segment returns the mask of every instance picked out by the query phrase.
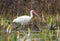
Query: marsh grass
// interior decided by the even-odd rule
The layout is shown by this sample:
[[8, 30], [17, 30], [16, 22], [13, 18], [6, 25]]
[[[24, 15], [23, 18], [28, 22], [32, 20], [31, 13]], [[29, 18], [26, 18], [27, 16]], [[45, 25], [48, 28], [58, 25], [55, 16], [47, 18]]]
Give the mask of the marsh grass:
[[[27, 28], [28, 28], [28, 31], [27, 30], [25, 31], [23, 30], [23, 32], [20, 31], [19, 27], [22, 27], [20, 26], [18, 27], [18, 32], [17, 29], [13, 30], [14, 29], [14, 26], [13, 27], [12, 20], [13, 20], [13, 18], [15, 18], [18, 17], [18, 15], [14, 17], [10, 16], [10, 14], [7, 17], [8, 17], [8, 19], [6, 17], [0, 16], [0, 27], [1, 29], [0, 29], [0, 41], [19, 41], [19, 40], [17, 40], [17, 36], [19, 36], [19, 39], [24, 36], [26, 31], [31, 33], [31, 37], [30, 37], [32, 41], [53, 41], [53, 40], [58, 40], [58, 38], [60, 38], [59, 34], [60, 34], [60, 32], [59, 32], [59, 27], [60, 27], [59, 25], [60, 25], [59, 23], [59, 21], [58, 21], [60, 17], [57, 15], [58, 17], [55, 17], [55, 16], [47, 16], [46, 19], [44, 20], [43, 21], [46, 21], [46, 24], [48, 24], [48, 25], [46, 25], [46, 28], [43, 25], [41, 27], [40, 22], [44, 23], [42, 21], [38, 21], [39, 19], [36, 16], [35, 19], [31, 20], [32, 22], [34, 22], [34, 20], [36, 20], [36, 26], [37, 26], [37, 28], [39, 28], [39, 31], [33, 32], [33, 30], [30, 32], [31, 29], [29, 29], [28, 27]], [[54, 30], [51, 30], [49, 29], [49, 25], [54, 25], [55, 24], [57, 25], [56, 27], [58, 28], [54, 28]], [[9, 32], [6, 32], [7, 29], [12, 31], [10, 33]], [[44, 16], [43, 19], [45, 18]], [[56, 19], [56, 18], [58, 18]], [[52, 23], [54, 23], [52, 24]], [[41, 20], [42, 20], [42, 19]], [[34, 24], [33, 24], [34, 25]], [[34, 28], [35, 29], [35, 28]], [[22, 34], [21, 34], [22, 33]]]

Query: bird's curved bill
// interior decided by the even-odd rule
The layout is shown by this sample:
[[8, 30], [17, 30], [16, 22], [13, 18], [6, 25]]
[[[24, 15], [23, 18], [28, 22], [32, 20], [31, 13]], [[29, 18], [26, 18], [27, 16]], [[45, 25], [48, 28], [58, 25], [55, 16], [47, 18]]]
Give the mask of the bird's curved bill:
[[37, 16], [39, 16], [34, 10], [33, 13]]

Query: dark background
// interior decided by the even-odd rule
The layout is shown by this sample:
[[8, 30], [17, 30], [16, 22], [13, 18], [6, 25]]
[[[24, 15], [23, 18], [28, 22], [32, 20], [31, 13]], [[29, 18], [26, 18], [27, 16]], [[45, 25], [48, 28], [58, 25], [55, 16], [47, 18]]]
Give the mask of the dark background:
[[0, 14], [6, 14], [7, 16], [8, 12], [10, 14], [14, 14], [14, 15], [18, 14], [22, 14], [21, 15], [29, 13], [30, 10], [33, 9], [37, 10], [38, 13], [45, 12], [43, 13], [50, 14], [55, 14], [60, 13], [60, 0], [0, 0]]

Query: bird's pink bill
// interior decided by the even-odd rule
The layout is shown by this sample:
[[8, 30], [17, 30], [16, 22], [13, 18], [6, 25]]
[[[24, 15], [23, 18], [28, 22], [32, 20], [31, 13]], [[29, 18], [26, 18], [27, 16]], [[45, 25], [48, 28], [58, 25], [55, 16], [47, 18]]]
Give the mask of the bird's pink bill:
[[36, 16], [40, 16], [36, 13], [37, 12], [33, 10], [33, 12]]

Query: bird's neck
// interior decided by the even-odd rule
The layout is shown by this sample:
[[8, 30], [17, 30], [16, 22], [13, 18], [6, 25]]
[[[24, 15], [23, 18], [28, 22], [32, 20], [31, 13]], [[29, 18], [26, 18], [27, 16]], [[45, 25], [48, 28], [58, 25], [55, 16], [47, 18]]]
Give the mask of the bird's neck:
[[31, 11], [30, 13], [30, 17], [32, 18], [33, 17], [33, 13]]

